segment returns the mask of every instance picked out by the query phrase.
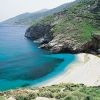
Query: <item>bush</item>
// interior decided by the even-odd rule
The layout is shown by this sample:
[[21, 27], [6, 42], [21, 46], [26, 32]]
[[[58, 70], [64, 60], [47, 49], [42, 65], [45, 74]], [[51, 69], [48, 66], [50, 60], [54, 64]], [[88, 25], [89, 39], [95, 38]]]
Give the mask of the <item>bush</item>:
[[90, 96], [86, 96], [86, 98], [85, 96], [83, 100], [92, 100], [94, 99]]
[[28, 95], [20, 95], [16, 96], [16, 100], [29, 100], [34, 99], [38, 96], [37, 95], [36, 93], [31, 93]]
[[60, 99], [66, 97], [68, 94], [64, 92], [65, 93], [61, 92], [63, 93], [55, 93], [54, 95], [56, 99]]
[[6, 100], [5, 97], [1, 96], [0, 95], [0, 100]]
[[49, 91], [53, 93], [57, 93], [61, 91], [60, 90], [59, 88], [47, 88], [46, 91]]
[[36, 93], [32, 93], [27, 96], [31, 99], [35, 99], [37, 96], [37, 94]]
[[76, 91], [72, 92], [72, 95], [75, 96], [80, 100], [85, 97], [86, 97], [86, 94], [82, 93], [78, 91]]
[[16, 99], [17, 100], [25, 100], [25, 97], [21, 95], [19, 95], [15, 97]]
[[23, 95], [19, 95], [14, 98], [17, 100], [29, 100], [31, 99], [27, 96]]
[[75, 96], [65, 96], [67, 97], [63, 98], [63, 100], [80, 100]]
[[46, 92], [42, 92], [38, 94], [39, 96], [44, 97], [53, 98], [54, 97], [53, 93], [49, 91], [44, 91]]

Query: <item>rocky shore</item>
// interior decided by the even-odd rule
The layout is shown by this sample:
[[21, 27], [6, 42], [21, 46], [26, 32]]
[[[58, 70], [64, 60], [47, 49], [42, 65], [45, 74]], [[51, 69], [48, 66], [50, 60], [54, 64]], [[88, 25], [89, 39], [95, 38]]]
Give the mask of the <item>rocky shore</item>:
[[55, 84], [66, 83], [82, 84], [86, 85], [87, 86], [100, 86], [100, 66], [99, 68], [100, 64], [100, 57], [90, 54], [82, 53], [74, 55], [76, 56], [76, 60], [67, 66], [66, 67], [62, 73], [56, 76], [55, 77], [48, 80], [42, 83], [41, 86], [50, 86]]
[[91, 36], [90, 40], [85, 42], [86, 43], [82, 42], [84, 43], [79, 42], [70, 36], [66, 36], [63, 34], [58, 34], [58, 35], [54, 37], [52, 33], [51, 31], [50, 33], [50, 30], [52, 27], [48, 25], [44, 26], [45, 25], [38, 25], [34, 27], [31, 27], [26, 31], [25, 36], [31, 39], [36, 43], [39, 43], [40, 44], [40, 48], [42, 48], [48, 50], [53, 53], [87, 53], [96, 54], [100, 54], [100, 34], [98, 33], [92, 33]]
[[[98, 12], [100, 11], [99, 6], [100, 8], [100, 4], [98, 0], [92, 0], [86, 1], [82, 0], [85, 2], [80, 2], [76, 5], [75, 6], [58, 13], [56, 13], [51, 16], [49, 16], [40, 21], [32, 26], [28, 28], [25, 34], [26, 37], [33, 40], [35, 42], [40, 44], [40, 48], [43, 48], [50, 51], [50, 52], [55, 53], [65, 52], [66, 53], [87, 53], [96, 54], [100, 54], [100, 23], [99, 16]], [[95, 13], [94, 11], [95, 9]]]

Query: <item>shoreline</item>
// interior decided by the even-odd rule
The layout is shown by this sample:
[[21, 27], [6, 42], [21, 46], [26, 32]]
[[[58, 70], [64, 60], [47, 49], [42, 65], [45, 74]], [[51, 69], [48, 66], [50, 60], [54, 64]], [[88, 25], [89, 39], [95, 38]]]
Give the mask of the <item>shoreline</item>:
[[54, 85], [62, 83], [70, 83], [79, 84], [83, 84], [87, 86], [100, 86], [100, 66], [99, 68], [100, 64], [100, 57], [95, 56], [95, 55], [83, 53], [79, 54], [74, 55], [76, 56], [76, 60], [68, 66], [66, 68], [62, 73], [44, 82], [39, 84], [39, 87]]

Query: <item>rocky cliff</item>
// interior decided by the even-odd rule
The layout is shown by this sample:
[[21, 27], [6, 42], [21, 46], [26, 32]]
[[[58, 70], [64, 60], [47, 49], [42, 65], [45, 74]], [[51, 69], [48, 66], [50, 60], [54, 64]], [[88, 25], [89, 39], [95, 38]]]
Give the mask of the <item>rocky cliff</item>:
[[76, 3], [71, 7], [66, 9], [58, 13], [56, 13], [51, 16], [49, 16], [38, 22], [26, 30], [25, 36], [36, 41], [41, 44], [40, 47], [43, 48], [44, 48], [54, 53], [62, 52], [71, 53], [75, 53], [84, 52], [91, 53], [100, 54], [100, 4], [99, 0], [79, 0], [81, 1]]
[[33, 26], [28, 29], [25, 35], [26, 37], [31, 39], [35, 40], [39, 39], [37, 40], [40, 41], [40, 43], [47, 43], [51, 40], [53, 39], [51, 30], [52, 26], [48, 24], [39, 24], [35, 25], [33, 28]]

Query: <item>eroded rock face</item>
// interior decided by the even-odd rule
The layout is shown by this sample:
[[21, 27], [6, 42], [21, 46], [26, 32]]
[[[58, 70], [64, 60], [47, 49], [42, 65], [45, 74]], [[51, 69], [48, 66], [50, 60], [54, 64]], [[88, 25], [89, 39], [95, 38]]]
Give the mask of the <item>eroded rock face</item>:
[[82, 42], [78, 42], [77, 39], [74, 38], [70, 36], [66, 36], [65, 34], [58, 34], [58, 35], [53, 37], [51, 30], [52, 27], [49, 25], [38, 25], [34, 26], [33, 28], [33, 26], [29, 28], [26, 32], [25, 36], [33, 40], [34, 40], [34, 42], [41, 44], [40, 47], [40, 48], [44, 48], [44, 49], [48, 50], [53, 53], [58, 53], [62, 52], [69, 53], [78, 53], [82, 52], [91, 53], [100, 54], [100, 34], [98, 33], [99, 34], [95, 33], [91, 34], [91, 38], [92, 36], [91, 40], [86, 42], [87, 43]]
[[[40, 48], [43, 48], [50, 51], [50, 52], [57, 53], [61, 52], [68, 53], [82, 53], [80, 52], [87, 53], [100, 54], [100, 33], [98, 33], [91, 33], [95, 31], [96, 32], [98, 31], [99, 32], [100, 26], [99, 20], [100, 18], [99, 13], [100, 9], [99, 5], [100, 6], [99, 0], [86, 0], [86, 2], [81, 2], [81, 5], [77, 6], [71, 10], [70, 10], [67, 9], [63, 11], [53, 15], [54, 16], [49, 17], [49, 19], [45, 19], [41, 22], [29, 28], [26, 33], [25, 36], [35, 41], [35, 42], [40, 44]], [[91, 31], [93, 30], [91, 29], [97, 29], [95, 30]], [[48, 23], [50, 24], [47, 24]]]
[[96, 33], [92, 34], [92, 46], [93, 50], [97, 52], [99, 55], [100, 53], [100, 33]]
[[32, 26], [29, 28], [27, 30], [25, 34], [26, 37], [34, 40], [38, 40], [37, 39], [41, 41], [42, 42], [48, 42], [52, 39], [52, 35], [51, 28], [53, 28], [49, 25], [38, 24], [34, 26]]
[[86, 43], [82, 46], [83, 50], [83, 52], [95, 54], [100, 54], [100, 33], [95, 33], [91, 34], [91, 40]]
[[83, 43], [80, 42], [80, 43], [76, 40], [75, 39], [70, 37], [66, 37], [63, 35], [59, 35], [54, 38], [49, 42], [47, 43], [43, 43], [41, 46], [40, 44], [40, 48], [44, 48], [44, 49], [48, 50], [53, 53], [58, 53], [62, 52], [65, 53], [63, 52], [68, 53], [78, 53], [83, 52], [87, 53], [100, 54], [100, 35], [97, 35], [93, 34], [90, 42], [89, 40], [88, 42], [83, 44]]
[[65, 37], [65, 35], [61, 34], [63, 35], [58, 35], [54, 38], [51, 40], [53, 41], [51, 41], [47, 44], [45, 44], [41, 45], [41, 48], [44, 48], [54, 53], [64, 52], [69, 53], [77, 53], [82, 51], [82, 47], [81, 49], [82, 44], [77, 42], [78, 41], [73, 38], [69, 37]]

